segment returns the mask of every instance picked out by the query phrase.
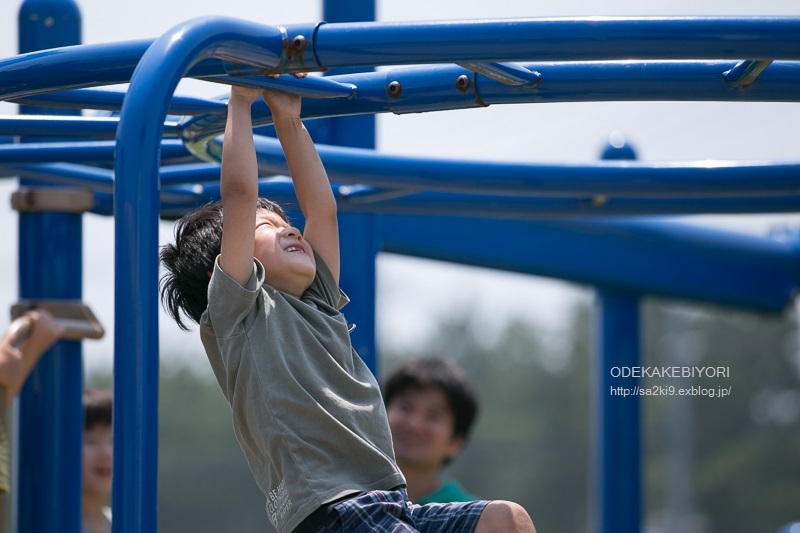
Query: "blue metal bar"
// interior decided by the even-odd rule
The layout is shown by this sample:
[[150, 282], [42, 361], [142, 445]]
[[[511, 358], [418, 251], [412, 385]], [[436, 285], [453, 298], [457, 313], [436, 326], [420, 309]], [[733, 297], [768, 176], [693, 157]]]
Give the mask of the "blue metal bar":
[[[800, 194], [776, 196], [681, 198], [608, 198], [603, 196], [579, 198], [541, 198], [433, 193], [406, 194], [401, 197], [384, 199], [378, 202], [371, 201], [374, 191], [359, 190], [341, 197], [339, 210], [359, 213], [376, 212], [398, 214], [489, 217], [504, 219], [535, 220], [558, 218], [649, 215], [730, 214], [763, 213], [789, 213], [800, 212]], [[364, 195], [369, 201], [362, 201]]]
[[92, 137], [111, 138], [115, 137], [118, 119], [111, 117], [84, 117], [76, 116], [72, 117], [56, 116], [31, 115], [26, 116], [0, 116], [0, 134], [4, 135], [25, 136], [38, 136], [57, 137], [61, 136], [76, 137]]
[[[407, 183], [398, 178], [392, 189], [360, 185], [353, 187], [338, 183], [334, 186], [341, 212], [484, 217], [527, 220], [573, 217], [622, 216], [662, 214], [747, 213], [779, 213], [800, 211], [800, 194], [748, 196], [664, 197], [607, 197], [603, 195], [577, 197], [578, 187], [569, 190], [577, 196], [556, 198], [523, 196], [524, 189], [515, 197], [507, 190], [508, 196], [435, 192], [416, 192], [418, 183], [412, 180]], [[214, 181], [218, 179], [219, 168], [213, 164], [200, 164], [164, 168], [161, 172], [164, 182], [172, 185]], [[390, 183], [370, 179], [370, 175], [362, 174], [365, 168], [340, 166], [326, 157], [330, 146], [320, 149], [331, 176], [346, 183]], [[261, 169], [266, 173], [286, 174], [286, 169], [278, 158]], [[653, 195], [653, 189], [635, 185], [631, 188], [640, 194]], [[658, 168], [652, 168], [653, 188], [657, 188]], [[723, 189], [724, 178], [721, 173], [717, 192]], [[723, 174], [731, 169], [723, 166], [716, 170]], [[555, 168], [552, 178], [555, 188], [558, 175]], [[754, 166], [751, 175], [761, 177]], [[344, 180], [349, 172], [354, 176], [352, 180]], [[451, 186], [456, 191], [460, 190], [459, 184], [455, 183]], [[586, 173], [591, 174], [592, 166], [587, 166]], [[624, 187], [624, 180], [619, 180], [620, 187]], [[565, 173], [565, 183], [568, 179], [569, 173]], [[391, 157], [387, 164], [393, 164]]]
[[[82, 403], [83, 371], [81, 343], [73, 341], [60, 341], [42, 357], [28, 379], [20, 395], [18, 465], [20, 474], [17, 478], [17, 515], [18, 531], [26, 533], [79, 533], [81, 523], [81, 470], [83, 415]], [[19, 292], [22, 299], [59, 299], [80, 300], [82, 296], [82, 219], [80, 214], [48, 213], [20, 214]]]
[[[341, 276], [340, 285], [351, 298], [351, 302], [343, 311], [349, 322], [358, 326], [351, 334], [352, 344], [361, 358], [374, 373], [378, 373], [378, 359], [376, 347], [375, 306], [376, 274], [376, 257], [379, 249], [378, 234], [379, 218], [370, 214], [357, 215], [346, 213], [339, 213], [339, 225], [341, 256]], [[341, 117], [326, 121], [327, 129], [324, 133], [325, 143], [370, 149], [375, 148], [375, 120], [373, 115]], [[375, 21], [375, 0], [356, 0], [347, 2], [323, 0], [323, 18], [330, 22]], [[347, 72], [341, 69], [330, 71], [333, 75]], [[350, 65], [337, 65], [344, 68]], [[306, 99], [304, 105], [311, 101]]]
[[[586, 284], [613, 286], [630, 291], [777, 312], [791, 303], [794, 290], [800, 280], [800, 255], [789, 245], [767, 239], [696, 227], [676, 222], [634, 219], [539, 222], [496, 220], [474, 217], [384, 215], [380, 240], [384, 251], [558, 278]], [[290, 181], [282, 180], [261, 181], [260, 194], [282, 203], [295, 201]], [[519, 246], [494, 250], [489, 256], [474, 246], [474, 242], [490, 242], [498, 234]], [[218, 186], [204, 186], [202, 202], [219, 199]], [[675, 257], [681, 258], [677, 269]]]
[[[316, 70], [384, 65], [463, 62], [555, 61], [646, 60], [732, 59], [758, 57], [779, 60], [800, 60], [800, 43], [796, 37], [800, 18], [751, 17], [747, 18], [687, 18], [533, 19], [415, 23], [364, 23], [324, 24], [304, 32], [315, 37], [304, 58], [312, 61], [302, 65], [287, 62], [280, 67], [280, 71]], [[68, 89], [127, 82], [138, 60], [152, 41], [143, 40], [127, 42], [55, 49], [0, 61], [0, 98], [16, 98], [57, 89]], [[258, 74], [258, 70], [245, 65], [258, 66], [258, 58], [250, 57], [234, 67], [217, 60], [199, 63], [185, 74], [192, 77], [223, 76], [230, 74]], [[92, 69], [63, 70], [56, 81], [50, 74], [54, 65], [92, 65]], [[227, 58], [222, 50], [219, 56]]]
[[115, 302], [115, 386], [124, 402], [115, 402], [115, 443], [123, 445], [114, 458], [114, 533], [126, 532], [156, 531], [156, 515], [158, 368], [158, 278], [159, 148], [163, 120], [167, 112], [170, 98], [182, 76], [202, 59], [213, 57], [229, 60], [238, 60], [270, 70], [281, 64], [284, 36], [280, 28], [269, 28], [246, 22], [223, 18], [203, 18], [181, 24], [159, 38], [148, 48], [134, 72], [121, 113], [116, 160], [117, 175], [114, 196], [117, 243], [126, 243], [116, 247], [115, 259], [116, 279]]
[[[800, 254], [790, 245], [767, 239], [696, 227], [674, 222], [635, 219], [535, 222], [463, 217], [383, 215], [383, 251], [464, 264], [557, 278], [590, 285], [616, 287], [622, 290], [776, 312], [783, 311], [792, 301], [800, 276]], [[495, 242], [498, 235], [515, 246], [492, 247], [491, 253], [474, 243]]]
[[[543, 81], [536, 91], [515, 87], [481, 76], [475, 76], [470, 70], [456, 66], [429, 66], [374, 72], [344, 74], [330, 77], [338, 82], [355, 85], [358, 89], [356, 98], [344, 100], [308, 99], [303, 104], [303, 119], [391, 112], [398, 114], [453, 109], [469, 109], [493, 104], [604, 101], [800, 101], [800, 62], [775, 62], [759, 79], [759, 83], [742, 92], [720, 81], [721, 73], [734, 67], [735, 62], [673, 62], [633, 62], [523, 64], [524, 67], [541, 73]], [[206, 142], [224, 130], [225, 116], [211, 115], [182, 120], [182, 135], [191, 151], [206, 159], [213, 158], [213, 154], [206, 154]], [[271, 124], [271, 117], [265, 104], [257, 103], [253, 108], [255, 125]], [[475, 77], [473, 82], [464, 92], [458, 88], [457, 80], [464, 75]], [[389, 87], [394, 81], [400, 86], [400, 93], [391, 93]], [[336, 144], [319, 136], [315, 140], [327, 144]]]
[[[5, 100], [27, 97], [48, 92], [126, 83], [131, 79], [132, 74], [143, 54], [153, 42], [152, 38], [141, 40], [75, 46], [53, 47], [40, 51], [31, 52], [0, 61], [0, 99]], [[230, 74], [229, 70], [242, 74], [257, 75], [260, 71], [256, 68], [239, 67], [235, 69], [228, 64], [217, 59], [211, 59], [196, 63], [185, 75], [189, 77], [203, 78], [217, 75], [223, 76]], [[55, 79], [52, 74], [54, 68], [58, 68], [59, 76]], [[74, 68], [77, 66], [89, 66], [92, 68]]]
[[263, 76], [217, 76], [206, 80], [220, 83], [244, 85], [264, 89], [268, 89], [295, 93], [303, 97], [314, 98], [350, 98], [355, 96], [357, 87], [352, 84], [336, 82], [328, 78], [320, 77], [308, 77], [300, 79], [292, 75], [283, 75], [278, 78]]
[[323, 67], [356, 67], [377, 65], [463, 62], [621, 60], [638, 59], [739, 59], [743, 58], [800, 59], [800, 42], [797, 38], [799, 18], [765, 17], [734, 18], [730, 17], [633, 18], [531, 19], [390, 23], [328, 24], [320, 26], [314, 39], [314, 53]]
[[[78, 141], [68, 142], [31, 143], [8, 145], [0, 145], [0, 165], [15, 165], [54, 162], [113, 162], [116, 143], [112, 141]], [[185, 159], [191, 156], [180, 141], [168, 140], [161, 143], [163, 160]]]
[[[117, 111], [121, 109], [125, 93], [120, 91], [97, 89], [78, 89], [13, 99], [13, 103], [66, 108]], [[173, 96], [170, 104], [168, 113], [172, 115], [198, 115], [212, 113], [223, 113], [227, 110], [225, 102], [194, 97], [180, 96]]]
[[641, 531], [642, 511], [640, 400], [635, 394], [640, 381], [636, 378], [617, 379], [623, 374], [620, 369], [640, 366], [640, 331], [639, 302], [637, 294], [603, 287], [597, 290], [598, 302], [597, 362], [595, 368], [595, 404], [598, 416], [597, 438], [596, 485], [597, 503], [596, 514], [600, 533], [637, 533]]
[[112, 192], [114, 178], [113, 171], [95, 167], [66, 163], [47, 164], [12, 167], [20, 176], [51, 184], [70, 185], [90, 188], [101, 191]]
[[[39, 361], [29, 377], [20, 395], [19, 404], [18, 476], [16, 480], [16, 525], [18, 533], [77, 533], [81, 530], [83, 409], [82, 404], [83, 368], [81, 343], [72, 341], [60, 341]], [[21, 213], [19, 219], [19, 294], [22, 299], [82, 299], [82, 215], [67, 213]], [[79, 8], [73, 0], [26, 0], [21, 6], [18, 15], [19, 52], [26, 52], [80, 42], [81, 20]], [[40, 113], [41, 109], [22, 106], [19, 113], [28, 114]], [[37, 186], [43, 185], [23, 178], [20, 185]]]
[[[333, 185], [339, 204], [340, 213], [413, 215], [426, 216], [459, 216], [528, 221], [551, 219], [656, 215], [779, 213], [800, 212], [800, 195], [795, 194], [778, 196], [739, 197], [674, 198], [607, 198], [603, 197], [565, 198], [522, 197], [436, 193], [419, 193], [412, 189], [387, 189], [357, 185]], [[166, 168], [161, 175], [168, 175], [171, 184], [193, 183], [190, 177], [194, 169], [181, 169], [175, 174], [170, 174]], [[219, 172], [212, 167], [202, 167], [196, 181], [203, 182], [213, 181]], [[218, 199], [211, 192], [209, 198]]]
[[[613, 195], [619, 197], [736, 196], [800, 194], [800, 163], [752, 163], [730, 162], [648, 163], [625, 161], [610, 161], [581, 164], [512, 163], [398, 156], [377, 153], [373, 150], [318, 145], [318, 150], [331, 179], [343, 184], [359, 184], [381, 187], [495, 196], [568, 196], [585, 198], [600, 195]], [[255, 136], [260, 171], [265, 174], [273, 173], [286, 174], [288, 170], [279, 141], [271, 137]], [[214, 147], [212, 153], [219, 153], [220, 147]]]
[[[7, 100], [57, 90], [123, 83], [128, 82], [137, 62], [153, 40], [141, 40], [128, 42], [73, 46], [67, 46], [26, 53], [12, 58], [0, 60], [0, 99]], [[76, 66], [85, 66], [92, 65], [92, 69], [84, 68], [59, 68], [70, 64]], [[53, 77], [54, 68], [58, 68], [59, 76]]]
[[[66, 163], [11, 167], [15, 174], [24, 177], [47, 183], [85, 187], [90, 187], [94, 193], [110, 195], [113, 191], [114, 176], [113, 171], [89, 166]], [[197, 184], [168, 187], [160, 192], [161, 205], [180, 206], [185, 210], [200, 205], [200, 199], [203, 192], [203, 186]], [[113, 207], [109, 196], [107, 206], [103, 205], [92, 210], [96, 212], [109, 215], [113, 214]]]

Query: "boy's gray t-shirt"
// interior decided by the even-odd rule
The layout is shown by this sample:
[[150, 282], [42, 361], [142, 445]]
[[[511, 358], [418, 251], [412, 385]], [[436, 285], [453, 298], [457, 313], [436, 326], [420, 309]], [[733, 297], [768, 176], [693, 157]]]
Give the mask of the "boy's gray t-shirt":
[[352, 347], [346, 320], [339, 311], [348, 301], [322, 260], [316, 255], [317, 274], [309, 289], [298, 299], [264, 284], [264, 267], [255, 259], [253, 274], [244, 288], [220, 269], [217, 261], [209, 286], [208, 307], [201, 319], [201, 338], [215, 375], [232, 409], [234, 431], [257, 483], [267, 499], [268, 517], [279, 532], [290, 531], [319, 506], [352, 493], [373, 490], [387, 490], [406, 483], [394, 460], [391, 435], [380, 390], [374, 376]]

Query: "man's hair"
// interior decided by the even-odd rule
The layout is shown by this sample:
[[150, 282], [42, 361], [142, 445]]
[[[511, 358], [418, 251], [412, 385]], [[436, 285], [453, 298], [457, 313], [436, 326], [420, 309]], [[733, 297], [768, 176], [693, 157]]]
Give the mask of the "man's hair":
[[[202, 206], [179, 219], [175, 228], [175, 243], [166, 245], [160, 250], [160, 259], [166, 270], [160, 281], [160, 293], [162, 304], [181, 329], [188, 330], [189, 328], [182, 315], [186, 315], [197, 324], [208, 305], [207, 295], [208, 287], [215, 260], [221, 250], [223, 211], [221, 200]], [[257, 204], [258, 208], [278, 215], [288, 222], [289, 221], [280, 205], [260, 197]]]
[[465, 371], [453, 360], [437, 357], [416, 357], [404, 361], [389, 374], [384, 382], [383, 392], [385, 405], [389, 405], [392, 399], [409, 389], [420, 389], [432, 387], [441, 389], [447, 397], [454, 416], [453, 437], [467, 438], [478, 412], [478, 402], [476, 393], [472, 383]]
[[84, 391], [83, 395], [84, 417], [84, 430], [87, 431], [99, 426], [102, 427], [112, 427], [113, 399], [112, 391], [105, 389], [97, 389], [89, 388]]

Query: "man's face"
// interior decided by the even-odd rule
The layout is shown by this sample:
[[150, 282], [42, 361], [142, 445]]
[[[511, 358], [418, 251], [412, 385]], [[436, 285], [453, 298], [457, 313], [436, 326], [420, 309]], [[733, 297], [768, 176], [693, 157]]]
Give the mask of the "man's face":
[[401, 467], [426, 468], [441, 468], [445, 460], [454, 457], [463, 446], [463, 438], [453, 436], [454, 415], [444, 391], [436, 386], [423, 388], [409, 388], [394, 397], [387, 406], [388, 418], [392, 434], [396, 458]]

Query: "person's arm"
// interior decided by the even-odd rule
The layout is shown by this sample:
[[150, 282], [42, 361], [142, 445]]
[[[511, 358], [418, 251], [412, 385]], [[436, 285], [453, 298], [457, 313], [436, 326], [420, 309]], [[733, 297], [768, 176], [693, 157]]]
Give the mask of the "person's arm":
[[260, 94], [260, 90], [238, 87], [232, 87], [230, 98], [228, 102], [228, 112], [223, 144], [221, 171], [221, 194], [223, 205], [223, 224], [220, 263], [221, 270], [244, 287], [253, 271], [255, 223], [258, 194], [258, 173], [253, 141], [251, 106]]
[[339, 240], [336, 202], [326, 173], [311, 137], [300, 119], [301, 98], [294, 94], [264, 91], [263, 96], [272, 113], [274, 126], [285, 155], [301, 210], [305, 219], [303, 236], [325, 263], [338, 284], [340, 269]]
[[27, 377], [43, 353], [47, 351], [63, 334], [64, 328], [56, 323], [49, 312], [42, 310], [28, 312], [25, 316], [30, 322], [31, 331], [25, 339], [18, 338], [17, 332], [9, 331], [0, 342], [0, 385], [6, 388], [6, 405], [9, 405], [22, 387]]

